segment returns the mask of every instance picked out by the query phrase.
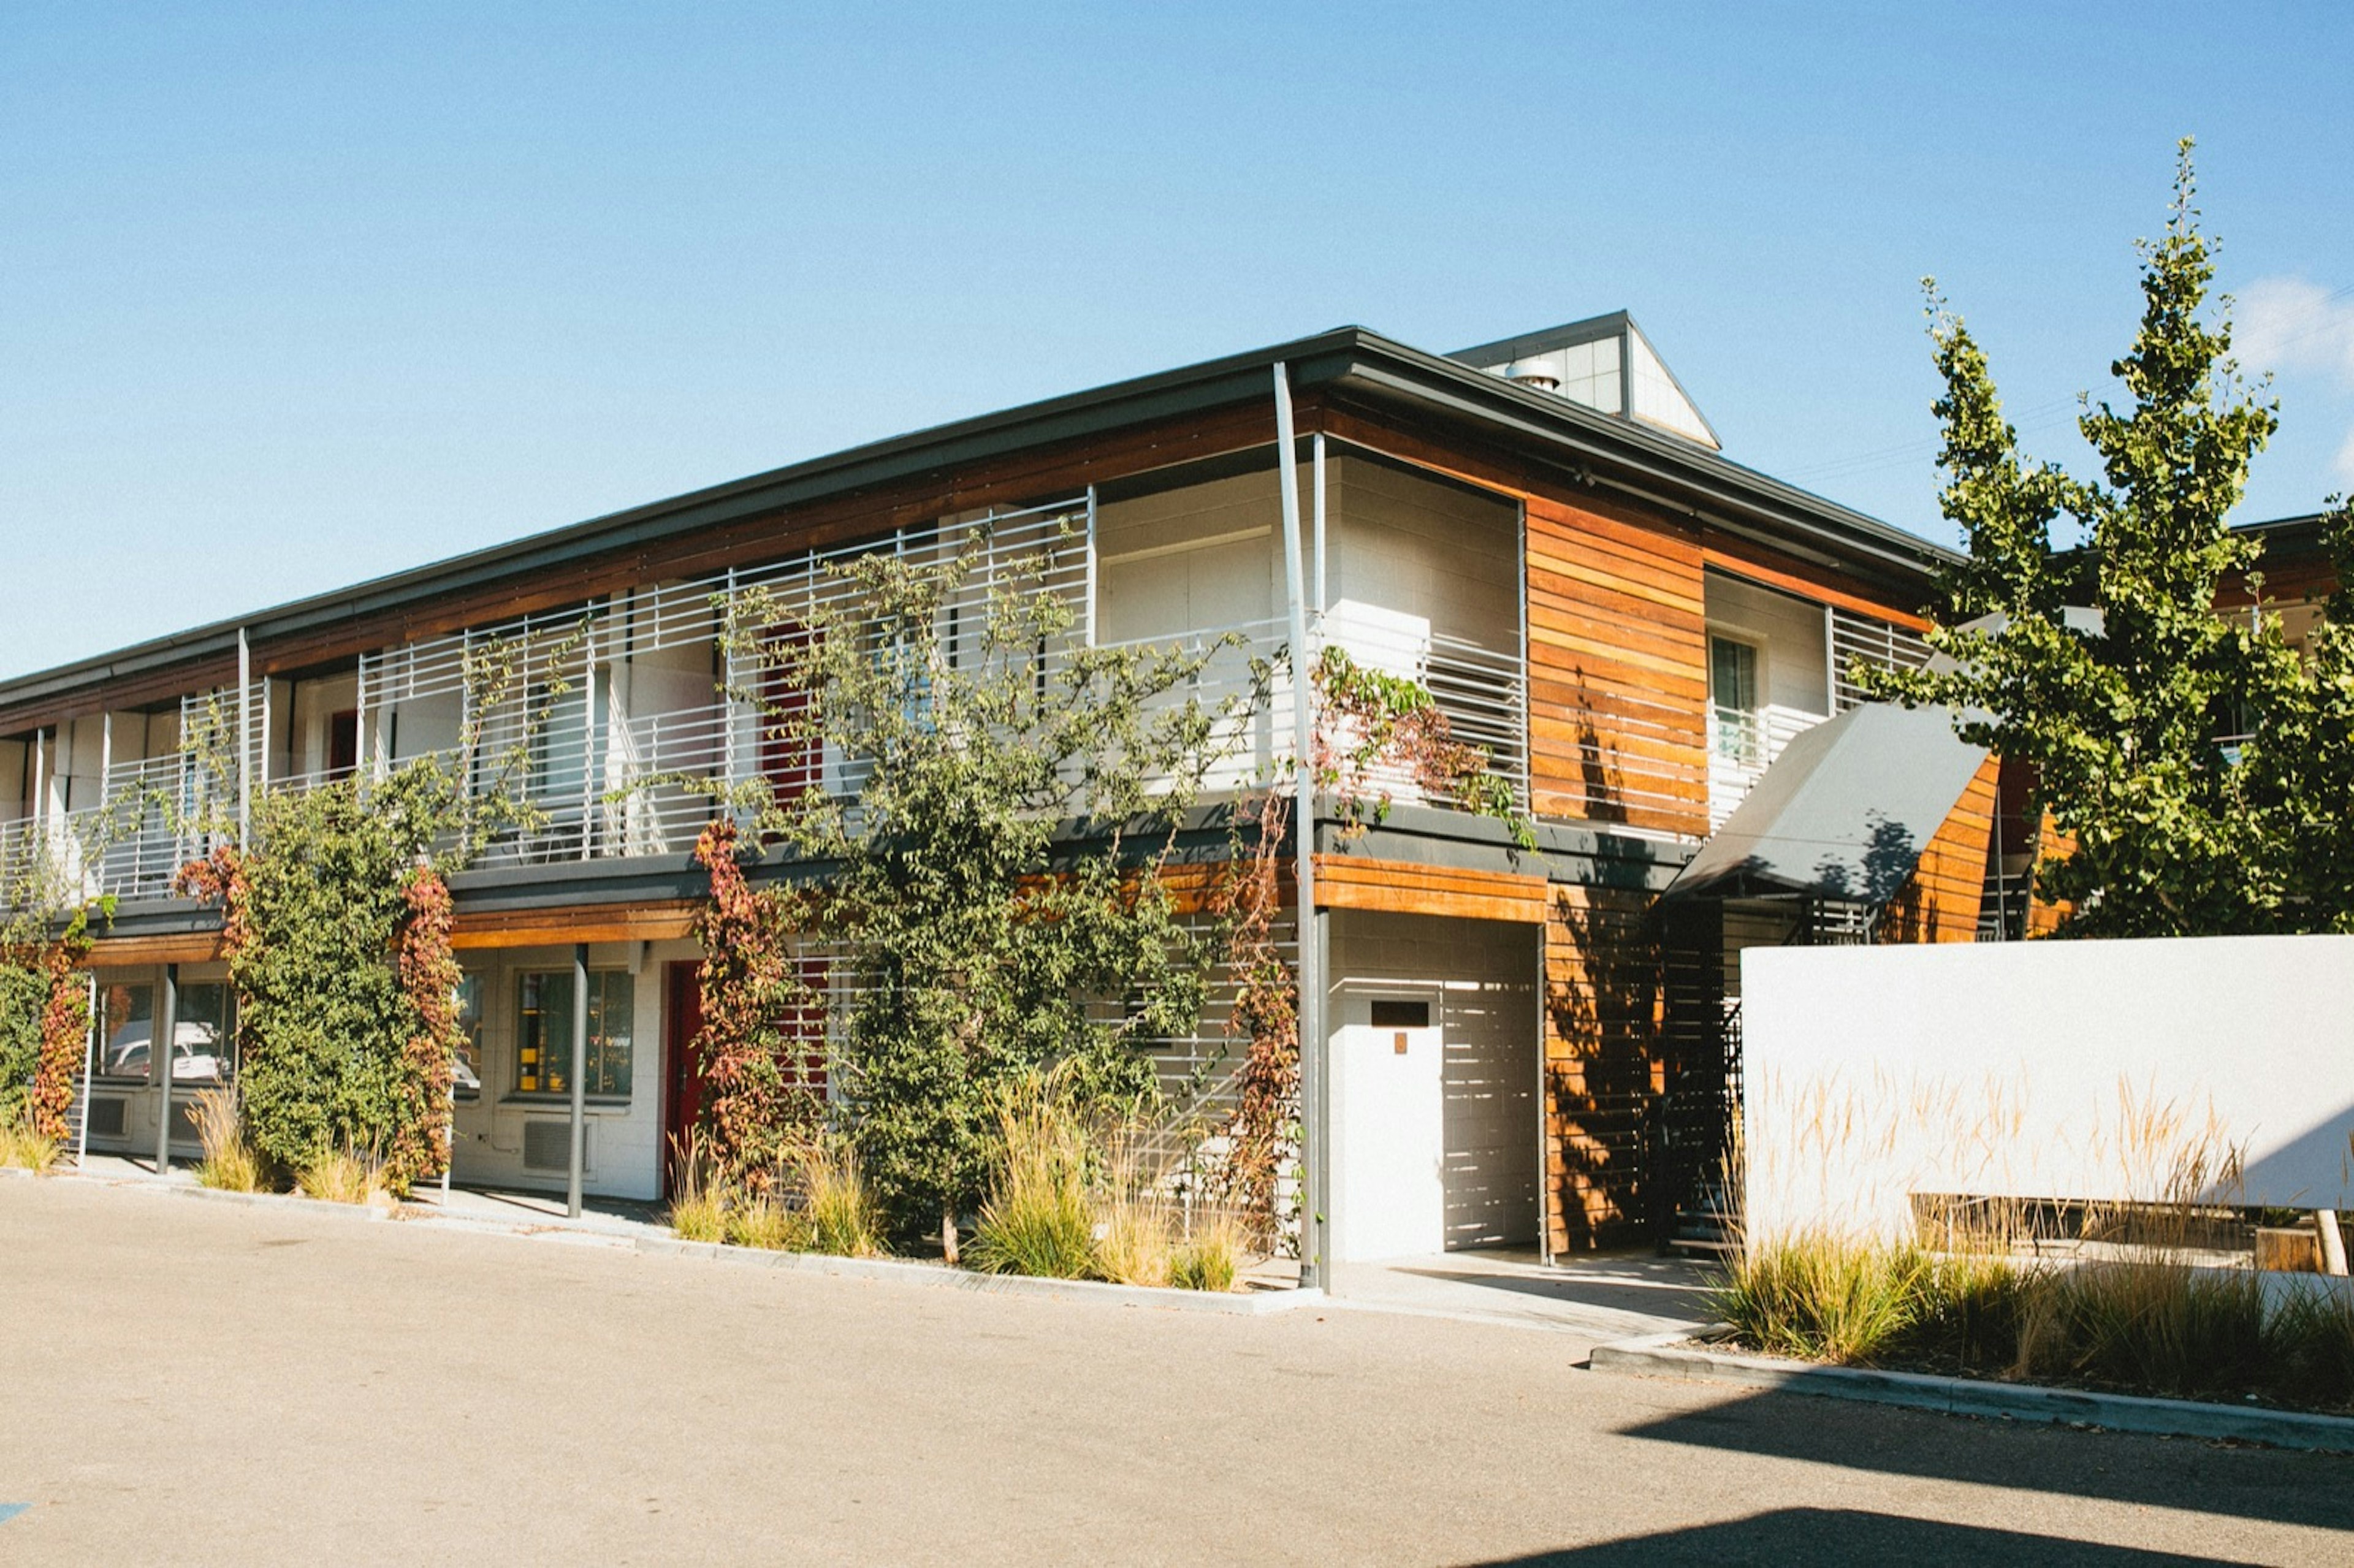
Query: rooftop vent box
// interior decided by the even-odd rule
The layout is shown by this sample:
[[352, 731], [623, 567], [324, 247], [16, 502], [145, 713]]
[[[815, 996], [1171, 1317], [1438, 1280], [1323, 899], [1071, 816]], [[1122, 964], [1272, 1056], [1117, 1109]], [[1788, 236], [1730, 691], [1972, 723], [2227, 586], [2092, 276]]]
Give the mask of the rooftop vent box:
[[1621, 311], [1459, 351], [1449, 357], [1522, 386], [1557, 396], [1610, 415], [1643, 423], [1712, 450], [1722, 450], [1720, 439], [1631, 317]]

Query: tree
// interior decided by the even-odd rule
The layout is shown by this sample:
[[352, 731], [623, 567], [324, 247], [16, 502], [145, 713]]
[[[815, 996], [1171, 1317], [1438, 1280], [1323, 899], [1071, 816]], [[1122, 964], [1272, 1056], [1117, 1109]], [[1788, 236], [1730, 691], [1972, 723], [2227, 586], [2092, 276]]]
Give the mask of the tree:
[[993, 1097], [1021, 1075], [1057, 1066], [1081, 1098], [1101, 1105], [1150, 1099], [1156, 1081], [1145, 1043], [1189, 1033], [1202, 1008], [1216, 938], [1183, 917], [1166, 876], [1185, 815], [1227, 747], [1234, 707], [1185, 694], [1211, 652], [1084, 646], [1072, 601], [1050, 584], [1050, 550], [995, 547], [985, 524], [949, 534], [924, 559], [877, 552], [830, 569], [824, 589], [789, 608], [758, 590], [729, 607], [724, 641], [742, 678], [730, 694], [761, 712], [765, 747], [835, 779], [758, 780], [730, 801], [752, 815], [754, 842], [781, 844], [821, 874], [783, 898], [790, 928], [835, 954], [851, 999], [832, 1065], [850, 1128], [891, 1227], [906, 1239], [977, 1206], [985, 1184]]
[[[1880, 695], [1952, 707], [1960, 736], [2032, 768], [2035, 805], [2070, 847], [2038, 866], [2040, 896], [2070, 909], [2063, 928], [2086, 937], [2216, 934], [2345, 926], [2349, 914], [2341, 860], [2335, 895], [2304, 862], [2314, 825], [2338, 822], [2349, 805], [2344, 600], [2311, 663], [2298, 657], [2269, 610], [2219, 614], [2219, 594], [2253, 574], [2262, 546], [2226, 524], [2278, 414], [2230, 359], [2230, 323], [2205, 313], [2214, 263], [2195, 207], [2190, 142], [2180, 144], [2173, 208], [2161, 238], [2140, 243], [2143, 316], [2128, 353], [2111, 366], [2130, 400], [2086, 408], [2078, 427], [2103, 463], [2097, 481], [2023, 456], [1979, 344], [1929, 283], [1932, 343], [1946, 391], [1935, 408], [1944, 428], [1942, 512], [1960, 527], [1969, 557], [1945, 575], [1946, 604], [1927, 639], [1954, 666], [1918, 672], [1861, 672]], [[2053, 531], [2063, 518], [2081, 530], [2081, 547], [2061, 548]]]

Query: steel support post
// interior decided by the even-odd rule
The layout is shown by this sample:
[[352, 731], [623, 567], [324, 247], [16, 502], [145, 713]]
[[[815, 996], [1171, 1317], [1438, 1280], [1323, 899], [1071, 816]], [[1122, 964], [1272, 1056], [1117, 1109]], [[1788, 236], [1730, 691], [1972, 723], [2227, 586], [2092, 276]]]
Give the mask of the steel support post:
[[575, 944], [573, 960], [573, 1011], [570, 1056], [569, 1147], [567, 1160], [567, 1216], [577, 1218], [582, 1214], [585, 1130], [585, 1086], [589, 995], [587, 944]]

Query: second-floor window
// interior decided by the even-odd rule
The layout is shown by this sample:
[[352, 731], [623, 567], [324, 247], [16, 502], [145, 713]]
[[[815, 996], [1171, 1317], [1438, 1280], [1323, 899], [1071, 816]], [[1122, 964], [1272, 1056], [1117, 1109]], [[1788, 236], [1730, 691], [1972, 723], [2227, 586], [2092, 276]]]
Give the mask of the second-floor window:
[[1762, 751], [1758, 731], [1757, 676], [1758, 649], [1753, 644], [1720, 635], [1710, 636], [1710, 691], [1712, 708], [1712, 742], [1714, 754], [1734, 761], [1754, 765]]

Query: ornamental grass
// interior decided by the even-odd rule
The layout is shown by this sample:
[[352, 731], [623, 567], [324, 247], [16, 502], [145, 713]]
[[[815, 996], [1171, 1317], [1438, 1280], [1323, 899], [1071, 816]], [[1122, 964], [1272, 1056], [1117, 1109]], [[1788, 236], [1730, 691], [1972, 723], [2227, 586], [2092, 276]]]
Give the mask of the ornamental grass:
[[194, 1101], [194, 1116], [204, 1154], [193, 1172], [199, 1184], [212, 1189], [245, 1192], [258, 1192], [265, 1186], [262, 1160], [246, 1136], [234, 1090], [217, 1086], [198, 1093]]
[[726, 1188], [718, 1173], [708, 1139], [701, 1128], [690, 1128], [684, 1136], [672, 1138], [670, 1224], [681, 1240], [717, 1243], [726, 1239]]
[[377, 1162], [348, 1149], [326, 1150], [298, 1170], [295, 1180], [296, 1189], [301, 1195], [321, 1201], [354, 1204], [388, 1204], [393, 1201], [383, 1170]]
[[1059, 1278], [1087, 1278], [1097, 1274], [1094, 1211], [1088, 1182], [1093, 1142], [1084, 1117], [1051, 1074], [1020, 1079], [999, 1097], [997, 1168], [969, 1252], [972, 1266], [983, 1271]]
[[762, 1193], [727, 1203], [722, 1220], [722, 1238], [730, 1245], [768, 1250], [787, 1251], [808, 1251], [812, 1237], [807, 1218], [779, 1199]]
[[34, 1130], [27, 1118], [0, 1123], [0, 1166], [23, 1169], [37, 1173], [47, 1173], [57, 1165], [62, 1154], [61, 1141]]
[[819, 1134], [798, 1142], [787, 1150], [783, 1164], [790, 1183], [798, 1190], [801, 1214], [809, 1233], [808, 1250], [841, 1256], [865, 1257], [884, 1255], [882, 1216], [854, 1148], [846, 1139]]
[[1169, 1282], [1177, 1288], [1218, 1292], [1233, 1291], [1248, 1249], [1245, 1227], [1235, 1217], [1224, 1212], [1214, 1212], [1196, 1219], [1192, 1234], [1177, 1244], [1171, 1255]]

